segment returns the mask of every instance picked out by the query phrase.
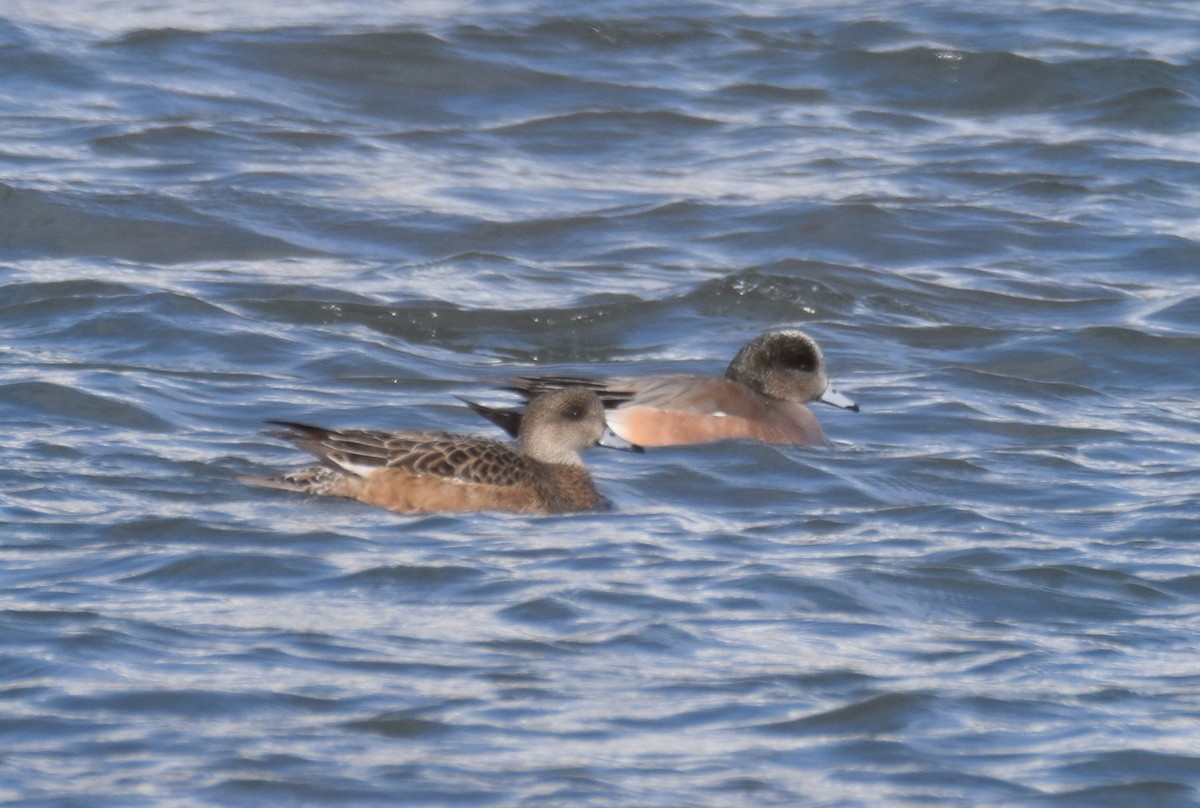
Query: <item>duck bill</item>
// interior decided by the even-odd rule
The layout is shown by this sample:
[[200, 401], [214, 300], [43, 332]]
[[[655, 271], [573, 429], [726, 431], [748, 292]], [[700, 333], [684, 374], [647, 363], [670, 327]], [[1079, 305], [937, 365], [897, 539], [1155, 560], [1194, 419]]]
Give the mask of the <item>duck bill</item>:
[[850, 410], [856, 412], [860, 411], [857, 403], [840, 393], [831, 386], [828, 386], [825, 391], [817, 400], [824, 403], [837, 407]]
[[596, 445], [607, 448], [638, 453], [644, 453], [644, 448], [621, 437], [606, 426], [602, 435]]

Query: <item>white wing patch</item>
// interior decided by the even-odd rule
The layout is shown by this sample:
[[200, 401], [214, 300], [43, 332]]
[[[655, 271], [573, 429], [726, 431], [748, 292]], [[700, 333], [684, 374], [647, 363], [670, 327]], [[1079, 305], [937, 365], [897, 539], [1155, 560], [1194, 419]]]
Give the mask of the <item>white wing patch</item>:
[[329, 454], [328, 459], [334, 462], [343, 470], [358, 477], [365, 477], [381, 468], [379, 464], [372, 465], [353, 462], [351, 458], [340, 452], [337, 452]]

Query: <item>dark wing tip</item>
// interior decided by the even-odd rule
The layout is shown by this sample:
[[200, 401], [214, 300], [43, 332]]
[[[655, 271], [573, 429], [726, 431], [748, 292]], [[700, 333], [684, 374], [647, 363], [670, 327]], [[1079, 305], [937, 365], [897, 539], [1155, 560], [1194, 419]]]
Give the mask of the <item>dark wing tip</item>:
[[570, 376], [522, 376], [508, 381], [501, 389], [519, 394], [528, 400], [545, 393], [569, 387], [581, 387], [595, 392], [606, 409], [611, 409], [632, 399], [635, 395], [634, 391], [612, 389], [607, 381], [594, 378]]
[[460, 397], [456, 397], [474, 412], [489, 421], [498, 426], [511, 436], [516, 437], [519, 432], [523, 414], [520, 410], [496, 408], [491, 407]]
[[310, 425], [291, 421], [270, 419], [264, 422], [276, 426], [284, 427], [287, 431], [281, 430], [263, 430], [262, 434], [296, 443], [303, 441], [318, 441], [330, 434], [330, 430]]

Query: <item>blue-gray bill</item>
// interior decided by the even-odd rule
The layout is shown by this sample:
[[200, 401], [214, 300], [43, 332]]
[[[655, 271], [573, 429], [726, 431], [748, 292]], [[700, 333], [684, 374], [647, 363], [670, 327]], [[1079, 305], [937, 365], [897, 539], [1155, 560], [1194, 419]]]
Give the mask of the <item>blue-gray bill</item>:
[[830, 385], [816, 400], [833, 406], [850, 410], [858, 413], [860, 409], [857, 403], [839, 392]]

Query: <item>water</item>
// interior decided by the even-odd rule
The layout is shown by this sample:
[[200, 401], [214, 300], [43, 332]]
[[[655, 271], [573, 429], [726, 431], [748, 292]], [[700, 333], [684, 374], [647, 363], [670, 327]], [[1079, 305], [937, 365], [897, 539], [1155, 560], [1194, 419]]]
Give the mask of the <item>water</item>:
[[[231, 805], [1192, 805], [1200, 802], [1196, 372], [1200, 340], [1200, 40], [1192, 3], [1107, 2], [1075, 7], [1036, 2], [771, 4], [539, 3], [15, 3], [0, 17], [0, 414], [0, 554], [0, 800], [42, 806]], [[748, 338], [778, 325], [802, 326], [822, 342], [834, 381], [864, 407], [860, 415], [819, 407], [830, 450], [734, 444], [588, 456], [613, 511], [553, 519], [494, 515], [403, 517], [344, 502], [247, 489], [235, 477], [299, 465], [298, 452], [258, 433], [265, 418], [303, 418], [329, 425], [488, 431], [453, 395], [503, 401], [491, 382], [512, 372], [718, 372]]]

